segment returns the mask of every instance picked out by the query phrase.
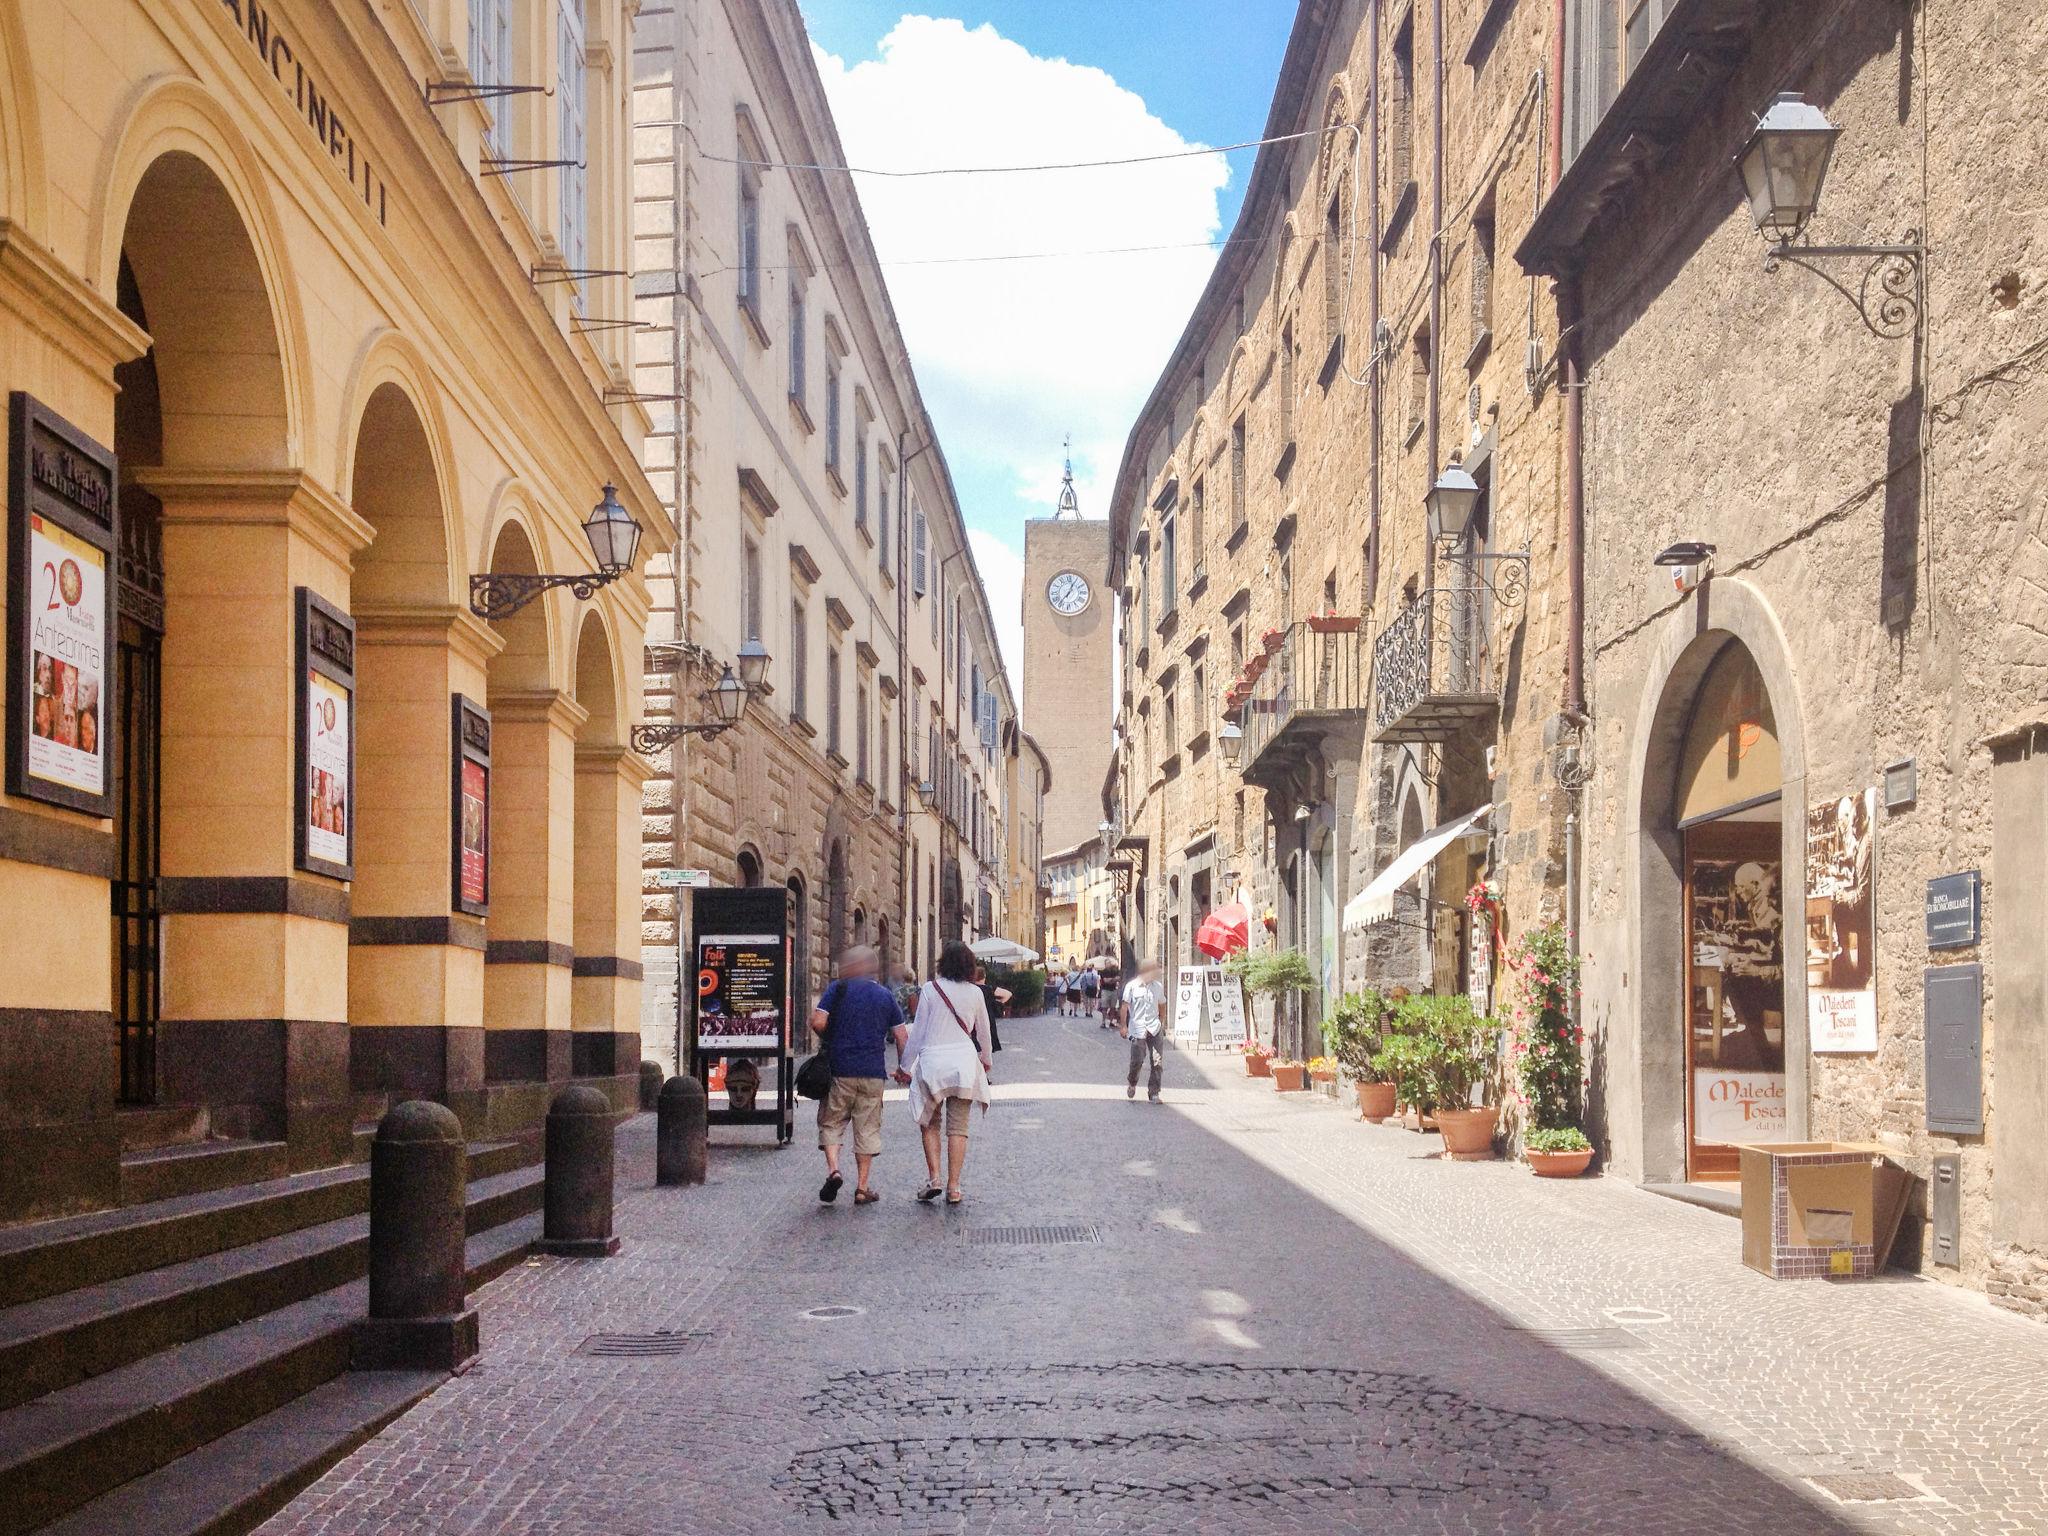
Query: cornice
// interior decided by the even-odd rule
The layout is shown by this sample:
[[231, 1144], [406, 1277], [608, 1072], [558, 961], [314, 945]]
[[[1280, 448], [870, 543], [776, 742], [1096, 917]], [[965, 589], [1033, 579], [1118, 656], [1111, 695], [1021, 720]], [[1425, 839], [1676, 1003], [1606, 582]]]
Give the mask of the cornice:
[[256, 470], [161, 466], [134, 471], [132, 479], [163, 502], [166, 523], [244, 526], [285, 526], [299, 533], [321, 551], [344, 566], [352, 566], [354, 556], [372, 542], [376, 530], [333, 492], [300, 469]]
[[49, 249], [32, 238], [19, 224], [0, 218], [0, 304], [94, 374], [110, 375], [115, 365], [141, 357], [152, 343], [149, 335], [66, 267]]
[[466, 661], [483, 668], [507, 644], [504, 635], [466, 609], [452, 604], [416, 604], [369, 602], [351, 604], [351, 616], [357, 624], [359, 639], [373, 639], [380, 645], [438, 648], [444, 646]]

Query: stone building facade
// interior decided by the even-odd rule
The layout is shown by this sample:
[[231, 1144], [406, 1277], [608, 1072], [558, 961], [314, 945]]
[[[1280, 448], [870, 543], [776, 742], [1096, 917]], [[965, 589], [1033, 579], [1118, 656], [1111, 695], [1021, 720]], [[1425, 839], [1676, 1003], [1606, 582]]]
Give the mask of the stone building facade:
[[[1518, 252], [1525, 267], [1560, 283], [1583, 371], [1586, 640], [1592, 742], [1584, 809], [1585, 1014], [1594, 1047], [1597, 1125], [1612, 1171], [1654, 1184], [1713, 1178], [1719, 1086], [1740, 1088], [1767, 1135], [1879, 1142], [1918, 1176], [1902, 1257], [2038, 1314], [2048, 1309], [2048, 1033], [2044, 1033], [2041, 600], [2048, 556], [2038, 509], [2048, 338], [2037, 121], [2048, 42], [1991, 3], [1911, 8], [1851, 0], [1791, 8], [1725, 1], [1653, 6], [1626, 51], [1602, 55], [1597, 8], [1572, 7], [1561, 185]], [[1929, 256], [1810, 256], [1846, 293], [1788, 260], [1769, 272], [1732, 163], [1777, 92], [1798, 92], [1840, 131], [1807, 242], [1930, 247]], [[1651, 561], [1682, 540], [1713, 546], [1704, 579], [1681, 590]], [[1764, 930], [1776, 934], [1778, 975], [1735, 962]], [[1927, 915], [1961, 916], [1952, 945], [1932, 946]], [[1971, 876], [1981, 876], [1981, 924], [1968, 924]]]
[[797, 6], [789, 0], [686, 4], [643, 3], [635, 65], [634, 388], [651, 412], [646, 465], [680, 532], [676, 554], [651, 566], [655, 608], [647, 660], [650, 719], [705, 720], [707, 692], [750, 641], [768, 651], [767, 684], [737, 728], [711, 740], [687, 738], [659, 757], [645, 796], [641, 938], [649, 979], [642, 1022], [649, 1052], [673, 1061], [679, 1024], [675, 958], [688, 900], [656, 886], [657, 869], [704, 868], [715, 883], [786, 887], [796, 931], [796, 992], [816, 994], [838, 949], [860, 940], [927, 971], [942, 939], [996, 932], [1009, 880], [1000, 731], [1017, 714], [944, 456], [921, 402], [851, 177], [801, 168], [845, 162]]
[[[369, 7], [288, 0], [12, 0], [0, 6], [0, 385], [9, 393], [8, 780], [0, 802], [0, 1221], [52, 1215], [348, 1162], [359, 1125], [395, 1098], [439, 1098], [478, 1136], [529, 1129], [561, 1080], [584, 1076], [628, 1103], [638, 1068], [637, 812], [647, 764], [626, 745], [637, 710], [647, 587], [634, 570], [582, 600], [562, 587], [489, 622], [473, 609], [476, 576], [596, 573], [582, 523], [612, 484], [655, 555], [670, 541], [637, 455], [644, 414], [612, 390], [629, 363], [624, 335], [583, 323], [627, 308], [628, 191], [629, 0]], [[27, 610], [44, 555], [62, 607], [61, 634]], [[479, 91], [515, 80], [549, 87], [548, 97]]]
[[1003, 804], [1008, 855], [1007, 901], [1001, 935], [1044, 955], [1046, 939], [1045, 896], [1042, 874], [1044, 858], [1044, 817], [1052, 776], [1049, 758], [1035, 738], [1013, 721], [1003, 732], [1006, 772]]
[[[1339, 991], [1368, 984], [1489, 994], [1490, 948], [1472, 941], [1463, 895], [1482, 873], [1502, 882], [1510, 925], [1560, 917], [1567, 796], [1558, 778], [1566, 629], [1557, 531], [1559, 419], [1549, 307], [1497, 263], [1528, 225], [1544, 183], [1548, 7], [1463, 3], [1427, 7], [1355, 1], [1300, 6], [1270, 113], [1261, 149], [1237, 225], [1173, 355], [1131, 433], [1117, 483], [1109, 574], [1122, 606], [1121, 745], [1113, 781], [1126, 938], [1135, 953], [1188, 964], [1201, 917], [1243, 888], [1252, 896], [1254, 943], [1300, 947], [1322, 975], [1323, 990], [1277, 1021], [1283, 1050], [1311, 1054], [1320, 1008]], [[1426, 534], [1425, 496], [1455, 463], [1480, 487], [1470, 538], [1441, 548]], [[1419, 874], [1383, 895], [1368, 889], [1400, 852], [1433, 846]]]

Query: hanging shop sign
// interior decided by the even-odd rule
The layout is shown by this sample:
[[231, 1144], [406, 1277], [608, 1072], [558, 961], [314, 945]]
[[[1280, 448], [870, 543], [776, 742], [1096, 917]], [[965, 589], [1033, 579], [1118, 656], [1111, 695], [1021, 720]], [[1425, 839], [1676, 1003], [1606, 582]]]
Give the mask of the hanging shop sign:
[[303, 586], [297, 589], [296, 658], [296, 736], [297, 740], [296, 863], [301, 869], [343, 880], [353, 879], [354, 662], [354, 625], [350, 617]]
[[491, 717], [486, 709], [464, 695], [455, 694], [452, 701], [451, 860], [452, 904], [455, 910], [482, 917], [488, 913], [489, 895], [491, 759]]
[[1876, 789], [1870, 788], [1809, 807], [1806, 854], [1807, 886], [1806, 913], [1809, 1047], [1816, 1053], [1873, 1053], [1878, 1046], [1875, 996], [1873, 866]]
[[1979, 944], [1981, 925], [1981, 873], [1975, 869], [1930, 879], [1927, 884], [1924, 912], [1926, 943], [1930, 949], [1969, 948]]
[[344, 121], [339, 102], [323, 90], [320, 76], [292, 43], [274, 6], [262, 0], [200, 0], [200, 4], [216, 3], [224, 8], [234, 28], [291, 101], [297, 118], [380, 225], [387, 224], [387, 186], [373, 166], [371, 159]]
[[117, 584], [110, 579], [118, 530], [116, 456], [28, 395], [17, 391], [10, 397], [8, 485], [8, 657], [6, 783], [8, 793], [100, 816], [112, 815], [111, 744], [107, 738]]

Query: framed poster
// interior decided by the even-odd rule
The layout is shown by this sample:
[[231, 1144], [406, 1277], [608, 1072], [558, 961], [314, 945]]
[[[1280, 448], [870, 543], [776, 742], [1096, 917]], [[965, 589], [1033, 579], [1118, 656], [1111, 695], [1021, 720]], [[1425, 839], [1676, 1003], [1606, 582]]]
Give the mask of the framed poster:
[[1182, 967], [1178, 970], [1170, 1036], [1177, 1042], [1194, 1042], [1200, 1038], [1202, 1017], [1203, 989], [1202, 983], [1203, 969], [1199, 967]]
[[1240, 1046], [1246, 1041], [1246, 1021], [1240, 982], [1220, 966], [1205, 968], [1203, 975], [1209, 1026], [1209, 1045], [1230, 1047]]
[[486, 708], [458, 693], [452, 698], [451, 859], [452, 906], [456, 910], [481, 917], [487, 914], [489, 895], [490, 786], [491, 782], [491, 718]]
[[700, 934], [697, 938], [697, 1046], [700, 1053], [782, 1049], [785, 1037], [786, 946], [783, 934], [763, 932], [742, 934]]
[[118, 526], [116, 456], [23, 392], [10, 396], [8, 506], [9, 709], [7, 713], [6, 786], [9, 793], [100, 816], [111, 816], [113, 799], [108, 732], [118, 583], [112, 579]]
[[1874, 968], [1873, 844], [1876, 801], [1875, 787], [1810, 806], [1807, 817], [1806, 848], [1807, 886], [1806, 915], [1809, 1047], [1815, 1053], [1866, 1053], [1878, 1050]]
[[297, 773], [295, 857], [298, 868], [343, 880], [353, 879], [353, 771], [355, 754], [353, 620], [303, 586], [298, 588], [295, 656]]

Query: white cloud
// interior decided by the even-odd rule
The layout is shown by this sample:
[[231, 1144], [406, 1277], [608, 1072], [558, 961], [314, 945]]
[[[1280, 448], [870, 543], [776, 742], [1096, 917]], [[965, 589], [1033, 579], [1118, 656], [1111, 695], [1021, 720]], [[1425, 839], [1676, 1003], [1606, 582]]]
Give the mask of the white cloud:
[[1024, 563], [1020, 554], [992, 532], [982, 529], [969, 529], [969, 545], [986, 591], [993, 619], [996, 640], [1012, 689], [1018, 691], [1020, 705], [1023, 682], [1022, 597]]
[[[1202, 155], [1135, 166], [1035, 174], [905, 179], [860, 176], [858, 187], [921, 385], [954, 465], [990, 474], [1045, 516], [1056, 498], [1061, 438], [1071, 431], [1083, 513], [1104, 517], [1123, 441], [1213, 267], [1220, 222], [1218, 195], [1231, 173], [1223, 155]], [[885, 168], [1032, 164], [1172, 153], [1195, 148], [1102, 70], [1034, 55], [986, 25], [970, 30], [961, 21], [905, 15], [879, 45], [879, 58], [850, 65], [820, 50], [816, 57], [850, 163]], [[916, 265], [930, 258], [1187, 245], [1196, 248], [1041, 260]]]

